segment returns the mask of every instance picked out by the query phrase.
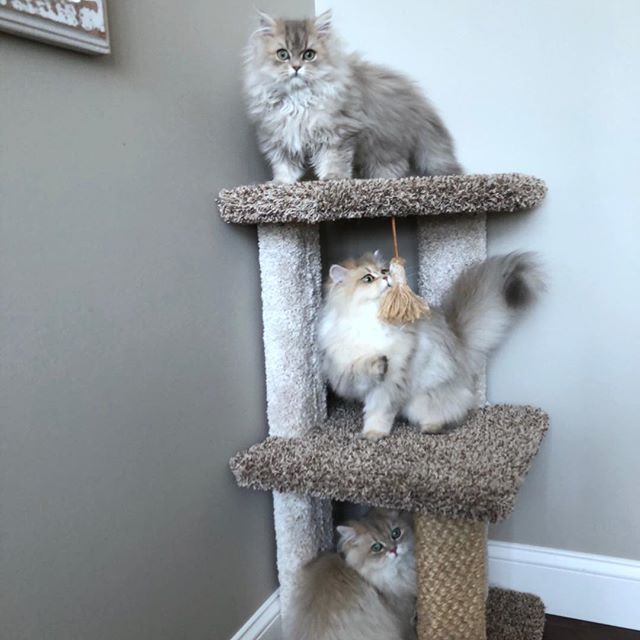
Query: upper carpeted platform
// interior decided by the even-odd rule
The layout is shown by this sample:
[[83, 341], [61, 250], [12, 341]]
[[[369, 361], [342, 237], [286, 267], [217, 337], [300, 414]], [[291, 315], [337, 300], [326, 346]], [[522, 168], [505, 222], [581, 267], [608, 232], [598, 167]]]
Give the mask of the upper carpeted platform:
[[486, 212], [513, 212], [532, 208], [541, 202], [546, 193], [546, 185], [541, 179], [521, 174], [506, 174], [411, 177], [392, 180], [381, 179], [365, 180], [311, 181], [288, 184], [267, 183], [222, 190], [217, 198], [222, 219], [229, 223], [252, 224], [300, 222], [311, 223], [336, 220], [398, 216], [421, 216], [445, 214], [474, 214]]
[[257, 489], [303, 494], [383, 507], [435, 513], [451, 517], [493, 522], [505, 518], [511, 512], [515, 498], [548, 426], [548, 417], [542, 410], [527, 406], [496, 405], [476, 410], [461, 427], [438, 435], [421, 434], [407, 425], [397, 425], [390, 437], [374, 443], [358, 438], [362, 423], [360, 409], [342, 406], [336, 409], [327, 422], [301, 438], [271, 437], [232, 458], [230, 465], [239, 485]]

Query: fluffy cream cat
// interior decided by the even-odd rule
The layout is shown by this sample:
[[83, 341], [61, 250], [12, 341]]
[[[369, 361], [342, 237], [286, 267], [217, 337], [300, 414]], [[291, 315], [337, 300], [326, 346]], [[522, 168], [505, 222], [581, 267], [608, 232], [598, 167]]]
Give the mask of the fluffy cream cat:
[[529, 307], [543, 287], [540, 271], [531, 253], [513, 253], [488, 259], [468, 269], [460, 275], [446, 296], [441, 309], [434, 309], [431, 318], [402, 326], [386, 324], [377, 318], [380, 302], [392, 283], [388, 270], [377, 254], [331, 267], [319, 324], [319, 339], [325, 374], [331, 386], [339, 396], [364, 402], [364, 437], [374, 441], [390, 434], [396, 415], [401, 414], [424, 432], [438, 432], [447, 424], [460, 422], [475, 403], [475, 383], [487, 356], [498, 344], [519, 313]]
[[292, 608], [292, 632], [289, 640], [411, 640], [415, 638], [414, 621], [416, 589], [416, 580], [413, 533], [410, 516], [393, 511], [374, 509], [362, 519], [337, 527], [339, 537], [338, 552], [320, 556], [302, 569]]
[[249, 115], [256, 126], [260, 148], [272, 165], [274, 181], [295, 183], [310, 167], [319, 179], [368, 178], [396, 178], [408, 175], [461, 174], [449, 132], [434, 108], [414, 83], [395, 71], [364, 61], [358, 56], [344, 50], [331, 25], [330, 15], [327, 11], [315, 19], [299, 20], [276, 19], [262, 12], [259, 29], [250, 37], [245, 68], [245, 88]]

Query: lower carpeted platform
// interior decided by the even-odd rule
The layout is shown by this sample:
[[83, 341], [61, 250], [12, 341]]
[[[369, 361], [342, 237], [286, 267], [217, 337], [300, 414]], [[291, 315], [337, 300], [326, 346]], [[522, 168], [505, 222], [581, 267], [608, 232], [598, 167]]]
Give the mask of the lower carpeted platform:
[[487, 640], [542, 640], [544, 632], [545, 618], [544, 604], [540, 598], [531, 594], [495, 588], [490, 588], [487, 604]]
[[362, 425], [361, 409], [340, 406], [327, 421], [300, 438], [269, 437], [265, 441], [237, 454], [231, 459], [230, 466], [240, 486], [333, 499], [361, 504], [437, 514], [452, 518], [494, 522], [508, 516], [512, 509], [515, 498], [548, 425], [548, 417], [542, 410], [527, 406], [494, 405], [475, 410], [461, 427], [439, 434], [420, 434], [413, 428], [399, 423], [390, 437], [374, 443], [358, 438]]

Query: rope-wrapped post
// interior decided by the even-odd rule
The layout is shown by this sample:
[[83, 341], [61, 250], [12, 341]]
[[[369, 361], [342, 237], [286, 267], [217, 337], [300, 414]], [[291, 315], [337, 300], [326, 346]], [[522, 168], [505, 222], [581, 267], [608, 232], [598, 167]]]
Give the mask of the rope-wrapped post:
[[443, 517], [416, 513], [415, 517], [416, 539], [416, 557], [418, 580], [417, 605], [417, 630], [418, 640], [486, 640], [486, 552], [486, 523], [448, 519]]

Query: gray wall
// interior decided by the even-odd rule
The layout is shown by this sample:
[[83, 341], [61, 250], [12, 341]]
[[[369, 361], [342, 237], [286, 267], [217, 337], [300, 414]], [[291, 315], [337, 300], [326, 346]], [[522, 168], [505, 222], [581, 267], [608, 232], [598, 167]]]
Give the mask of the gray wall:
[[[240, 93], [240, 51], [252, 18], [253, 1], [187, 3], [109, 0], [114, 55], [96, 59], [0, 34], [1, 156], [0, 302], [2, 310], [0, 512], [0, 633], [2, 640], [69, 640], [228, 639], [276, 587], [270, 496], [235, 488], [226, 464], [231, 453], [260, 439], [265, 432], [264, 382], [255, 230], [227, 227], [218, 220], [213, 199], [220, 187], [261, 180], [266, 175], [242, 111]], [[310, 0], [264, 0], [264, 9], [285, 13], [313, 10]]]
[[[640, 162], [640, 82], [640, 13], [636, 0], [605, 3], [595, 0], [500, 2], [414, 0], [316, 0], [317, 11], [333, 6], [336, 24], [348, 42], [374, 60], [396, 66], [415, 78], [431, 95], [457, 139], [461, 160], [469, 172], [523, 171], [546, 179], [551, 190], [545, 203], [537, 212], [515, 217], [493, 217], [489, 223], [489, 249], [492, 254], [524, 247], [540, 251], [548, 267], [552, 285], [541, 305], [518, 328], [492, 361], [489, 373], [489, 398], [496, 402], [530, 403], [546, 408], [552, 417], [552, 428], [520, 496], [512, 519], [492, 531], [493, 537], [516, 542], [640, 559], [639, 469], [640, 360], [638, 283], [640, 279], [640, 182], [636, 176]], [[332, 257], [361, 247], [369, 237], [374, 248], [380, 244], [380, 234], [362, 228], [359, 240], [328, 235]]]

